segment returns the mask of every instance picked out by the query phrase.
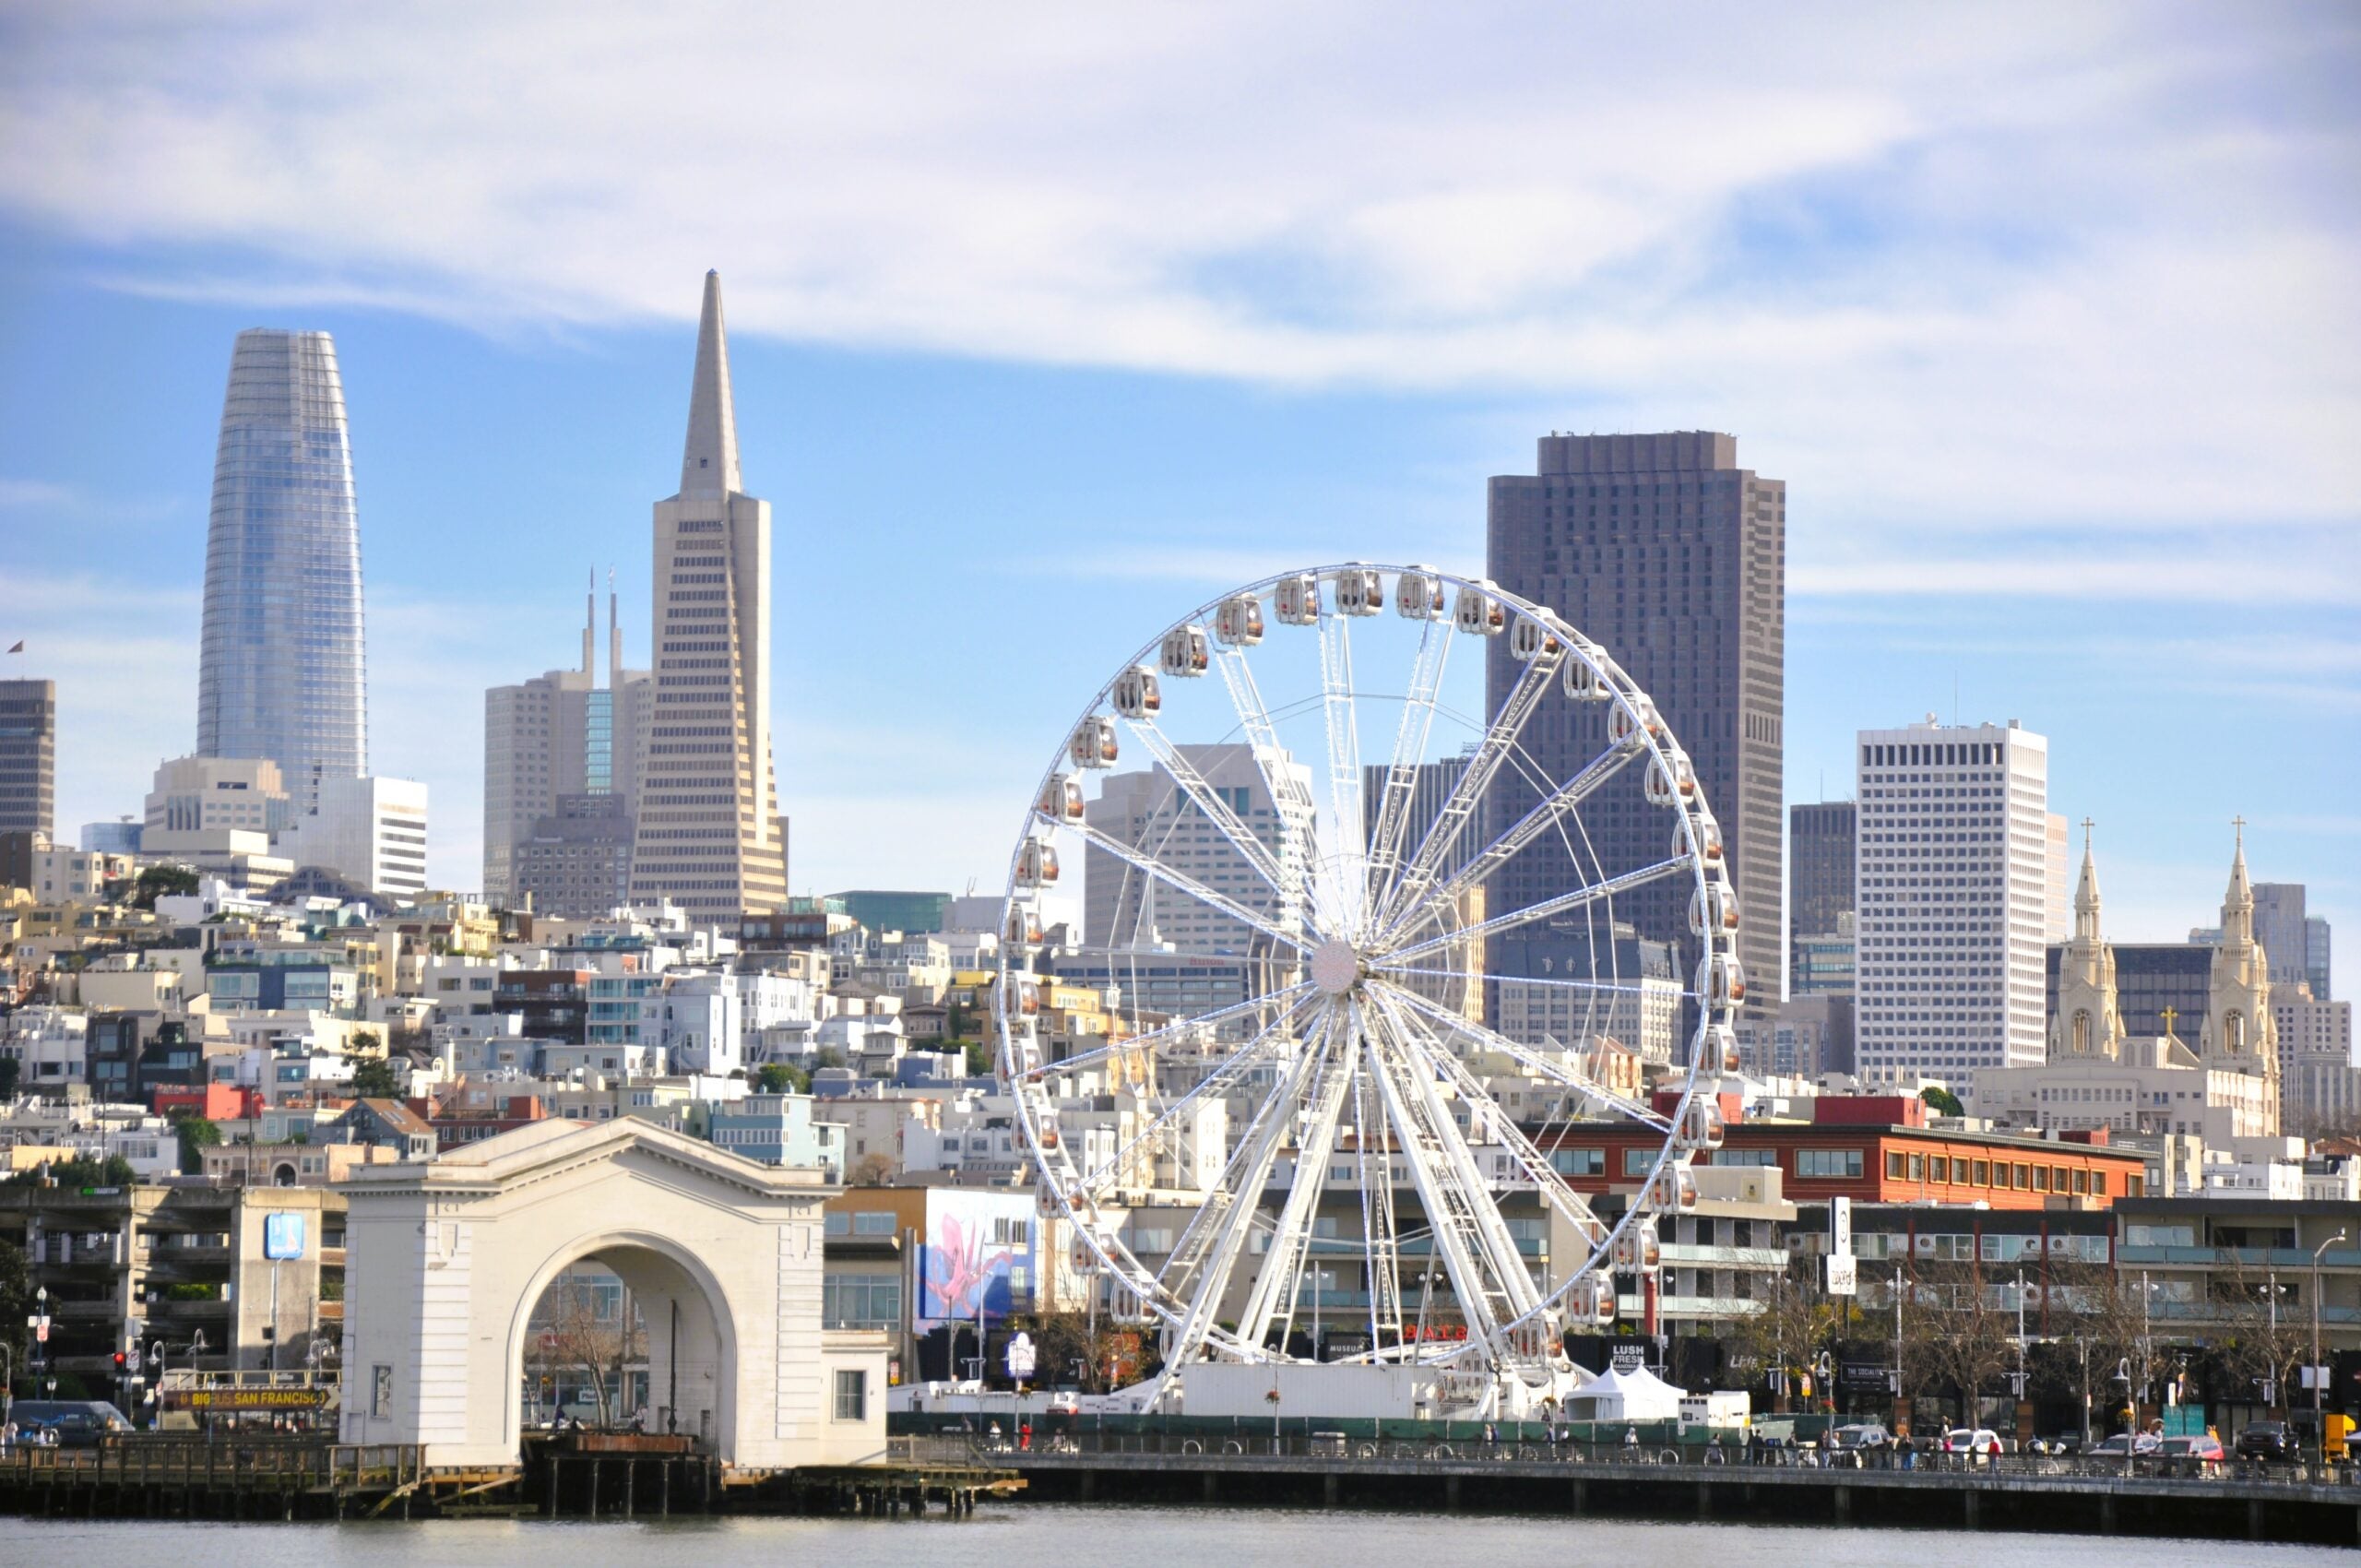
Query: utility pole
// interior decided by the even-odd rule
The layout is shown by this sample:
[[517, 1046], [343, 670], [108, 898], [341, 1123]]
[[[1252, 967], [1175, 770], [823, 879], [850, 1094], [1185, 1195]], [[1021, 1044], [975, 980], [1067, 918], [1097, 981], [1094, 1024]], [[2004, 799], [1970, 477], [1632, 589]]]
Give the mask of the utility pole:
[[1894, 1331], [1894, 1348], [1893, 1395], [1898, 1412], [1904, 1386], [1903, 1316], [1904, 1271], [1897, 1262], [1893, 1280]]
[[2320, 1334], [2321, 1309], [2320, 1302], [2321, 1276], [2320, 1269], [2322, 1255], [2328, 1248], [2346, 1240], [2347, 1231], [2341, 1229], [2320, 1243], [2312, 1253], [2311, 1324], [2311, 1364], [2309, 1375], [2314, 1396], [2316, 1442], [2319, 1444], [2320, 1461], [2324, 1466], [2328, 1461], [2323, 1409], [2324, 1400], [2325, 1370], [2321, 1360]]

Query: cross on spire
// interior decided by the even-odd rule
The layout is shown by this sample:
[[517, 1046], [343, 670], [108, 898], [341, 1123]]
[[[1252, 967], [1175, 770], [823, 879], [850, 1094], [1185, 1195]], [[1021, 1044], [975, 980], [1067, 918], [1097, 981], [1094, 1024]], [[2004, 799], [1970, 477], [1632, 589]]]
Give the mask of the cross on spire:
[[2179, 1013], [2178, 1009], [2168, 1004], [2160, 1009], [2160, 1015], [2165, 1022], [2166, 1037], [2171, 1038], [2175, 1037], [2175, 1025]]

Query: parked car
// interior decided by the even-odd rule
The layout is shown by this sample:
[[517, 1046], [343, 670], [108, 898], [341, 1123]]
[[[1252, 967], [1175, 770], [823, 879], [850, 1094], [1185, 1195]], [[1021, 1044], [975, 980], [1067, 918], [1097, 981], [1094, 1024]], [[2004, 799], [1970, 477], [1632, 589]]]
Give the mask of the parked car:
[[2273, 1461], [2292, 1461], [2299, 1456], [2296, 1440], [2284, 1422], [2276, 1420], [2262, 1420], [2250, 1423], [2237, 1434], [2236, 1455], [2240, 1459]]
[[2199, 1434], [2167, 1437], [2163, 1440], [2157, 1451], [2160, 1457], [2174, 1470], [2188, 1474], [2206, 1474], [2219, 1467], [2226, 1457], [2225, 1447], [2216, 1437]]
[[107, 1401], [19, 1400], [14, 1402], [9, 1414], [22, 1436], [53, 1431], [59, 1447], [95, 1447], [105, 1434], [131, 1431], [130, 1423], [117, 1408]]
[[1882, 1449], [1892, 1444], [1892, 1435], [1882, 1424], [1875, 1422], [1847, 1424], [1832, 1429], [1829, 1433], [1828, 1443], [1831, 1448], [1842, 1450], [1868, 1449], [1871, 1450]]
[[2088, 1450], [2089, 1456], [2099, 1458], [2126, 1459], [2154, 1455], [2163, 1441], [2151, 1433], [2118, 1433], [2104, 1440]]
[[2002, 1453], [2002, 1442], [1992, 1429], [1952, 1429], [1945, 1433], [1941, 1442], [1941, 1449], [1945, 1454], [1996, 1458]]

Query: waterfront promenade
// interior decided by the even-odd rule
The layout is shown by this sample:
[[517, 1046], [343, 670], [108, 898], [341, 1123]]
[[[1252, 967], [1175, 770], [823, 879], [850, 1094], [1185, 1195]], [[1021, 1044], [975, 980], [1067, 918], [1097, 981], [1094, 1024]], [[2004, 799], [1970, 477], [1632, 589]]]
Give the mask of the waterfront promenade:
[[[1366, 1508], [1499, 1510], [1613, 1517], [2025, 1530], [2314, 1543], [2361, 1547], [2361, 1474], [2353, 1467], [2242, 1467], [2172, 1474], [2148, 1464], [2019, 1455], [1920, 1468], [1749, 1462], [1744, 1451], [1453, 1443], [1303, 1437], [1173, 1438], [1156, 1434], [1085, 1434], [1026, 1450], [979, 1443], [977, 1453], [1026, 1479], [1026, 1501], [1204, 1503]], [[944, 1437], [940, 1460], [969, 1446], [966, 1439]]]

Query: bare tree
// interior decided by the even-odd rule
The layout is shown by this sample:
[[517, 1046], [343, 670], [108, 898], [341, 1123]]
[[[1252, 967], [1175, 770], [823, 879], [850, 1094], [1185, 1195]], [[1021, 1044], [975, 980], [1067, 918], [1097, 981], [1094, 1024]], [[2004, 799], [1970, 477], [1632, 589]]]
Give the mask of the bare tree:
[[2289, 1404], [2289, 1382], [2309, 1356], [2309, 1320], [2290, 1310], [2294, 1280], [2282, 1281], [2274, 1270], [2253, 1270], [2241, 1262], [2235, 1264], [2227, 1278], [2214, 1281], [2215, 1304], [2225, 1331], [2222, 1344], [2225, 1365], [2260, 1402], [2283, 1409]]
[[[1769, 1384], [1778, 1397], [1800, 1394], [1802, 1375], [1815, 1375], [1820, 1354], [1849, 1333], [1860, 1314], [1852, 1298], [1828, 1297], [1817, 1272], [1823, 1260], [1812, 1254], [1793, 1268], [1769, 1277], [1756, 1295], [1760, 1311], [1736, 1320], [1726, 1333], [1731, 1366], [1750, 1383]], [[1832, 1391], [1815, 1386], [1814, 1398], [1825, 1396]]]
[[528, 1372], [553, 1384], [562, 1373], [580, 1374], [589, 1384], [599, 1425], [619, 1423], [626, 1366], [645, 1354], [645, 1339], [629, 1300], [608, 1298], [604, 1281], [569, 1272], [554, 1282], [543, 1295], [529, 1329]]
[[1905, 1301], [1904, 1349], [1904, 1374], [1920, 1397], [1949, 1391], [1959, 1399], [1963, 1424], [1975, 1425], [1979, 1400], [2015, 1362], [2016, 1313], [2004, 1305], [2000, 1283], [1987, 1278], [1980, 1265], [1973, 1262], [1937, 1262], [1919, 1265]]

